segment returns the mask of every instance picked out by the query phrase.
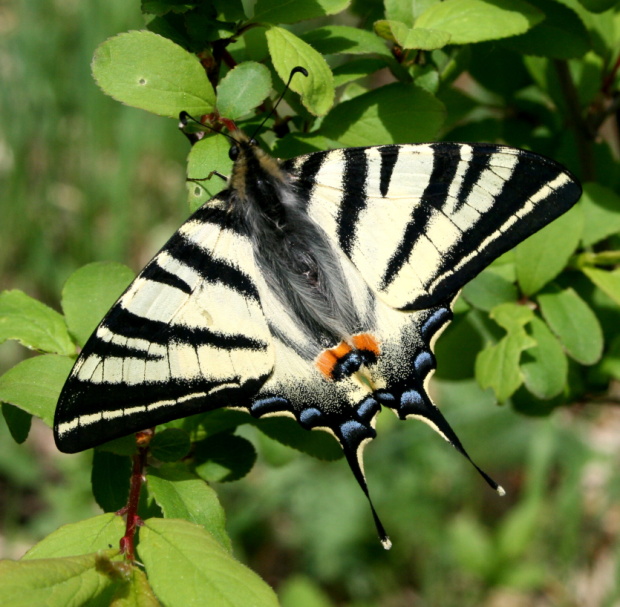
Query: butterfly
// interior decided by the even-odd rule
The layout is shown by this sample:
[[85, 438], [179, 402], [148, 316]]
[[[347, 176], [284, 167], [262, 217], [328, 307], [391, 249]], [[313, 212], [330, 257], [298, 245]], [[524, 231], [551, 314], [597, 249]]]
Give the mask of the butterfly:
[[[276, 160], [238, 129], [230, 132], [233, 165], [227, 188], [200, 207], [166, 243], [111, 308], [84, 347], [60, 395], [55, 417], [55, 441], [61, 452], [76, 452], [174, 419], [224, 407], [242, 409], [257, 418], [282, 414], [293, 418], [304, 428], [326, 430], [338, 439], [354, 476], [368, 498], [380, 539], [387, 549], [391, 543], [371, 503], [362, 465], [363, 447], [375, 437], [375, 420], [382, 406], [392, 409], [400, 419], [423, 420], [469, 459], [454, 431], [428, 395], [428, 382], [436, 364], [432, 347], [452, 316], [451, 307], [460, 289], [493, 260], [568, 210], [579, 198], [582, 190], [573, 176], [559, 164], [537, 154], [499, 145], [444, 143], [381, 146], [320, 151], [284, 161]], [[501, 494], [504, 490], [476, 466], [488, 483]]]

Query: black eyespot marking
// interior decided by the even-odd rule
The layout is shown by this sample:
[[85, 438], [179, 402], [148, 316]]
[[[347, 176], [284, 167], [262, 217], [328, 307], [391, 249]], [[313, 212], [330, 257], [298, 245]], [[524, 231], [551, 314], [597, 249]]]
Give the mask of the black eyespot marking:
[[238, 158], [239, 154], [240, 151], [238, 146], [237, 145], [233, 145], [229, 150], [229, 158], [233, 161], [234, 161]]

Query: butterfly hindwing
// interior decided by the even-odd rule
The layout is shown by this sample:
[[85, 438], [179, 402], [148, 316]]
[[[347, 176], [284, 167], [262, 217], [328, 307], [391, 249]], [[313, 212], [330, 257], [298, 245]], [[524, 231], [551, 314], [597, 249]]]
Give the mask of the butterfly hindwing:
[[259, 299], [250, 239], [235, 229], [225, 209], [223, 200], [213, 199], [190, 218], [144, 269], [108, 313], [86, 344], [62, 392], [56, 412], [55, 426], [57, 442], [63, 451], [74, 452], [176, 418], [238, 402], [247, 402], [273, 369], [273, 347]]

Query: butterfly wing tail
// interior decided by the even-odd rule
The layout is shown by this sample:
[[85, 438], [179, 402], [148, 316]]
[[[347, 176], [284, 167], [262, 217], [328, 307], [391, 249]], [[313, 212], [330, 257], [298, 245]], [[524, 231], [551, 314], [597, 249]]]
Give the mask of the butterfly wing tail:
[[491, 488], [501, 496], [505, 495], [505, 491], [502, 486], [497, 483], [474, 462], [467, 452], [456, 434], [440, 411], [423, 391], [414, 390], [405, 391], [401, 396], [398, 410], [398, 414], [401, 419], [416, 419], [425, 422], [469, 461]]
[[350, 421], [340, 426], [338, 435], [337, 437], [341, 444], [348, 463], [358, 483], [368, 500], [373, 518], [380, 541], [383, 547], [387, 550], [391, 549], [392, 543], [374, 507], [368, 488], [363, 468], [363, 450], [366, 444], [375, 437], [376, 434], [373, 428], [358, 421]]

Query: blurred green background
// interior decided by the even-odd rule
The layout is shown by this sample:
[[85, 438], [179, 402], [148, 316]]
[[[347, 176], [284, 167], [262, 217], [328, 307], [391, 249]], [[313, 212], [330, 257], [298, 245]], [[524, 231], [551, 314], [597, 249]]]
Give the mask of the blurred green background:
[[[344, 461], [328, 464], [312, 460], [249, 430], [245, 430], [260, 452], [259, 465], [241, 482], [216, 487], [225, 507], [237, 555], [277, 588], [284, 606], [315, 607], [344, 604], [350, 607], [453, 606], [516, 607], [535, 605], [620, 606], [619, 570], [620, 480], [616, 464], [620, 450], [620, 413], [615, 407], [591, 405], [560, 409], [549, 418], [527, 418], [493, 404], [491, 398], [472, 383], [443, 382], [435, 385], [436, 398], [475, 460], [509, 491], [505, 499], [496, 496], [461, 457], [422, 424], [401, 424], [389, 413], [379, 416], [379, 439], [366, 451], [366, 468], [375, 504], [395, 544], [385, 553], [376, 539], [368, 506]], [[96, 45], [119, 32], [143, 27], [138, 3], [121, 0], [93, 3], [70, 0], [32, 0], [0, 3], [0, 267], [1, 288], [19, 288], [57, 308], [62, 283], [75, 268], [95, 260], [120, 260], [139, 270], [187, 214], [183, 164], [190, 145], [177, 131], [175, 122], [122, 106], [100, 92], [90, 76], [90, 61]], [[63, 523], [79, 520], [97, 511], [90, 494], [89, 455], [64, 456], [56, 452], [50, 430], [37, 424], [24, 447], [16, 446], [0, 424], [0, 558], [18, 558], [36, 541]], [[0, 372], [4, 372], [26, 354], [10, 341], [0, 346]]]

